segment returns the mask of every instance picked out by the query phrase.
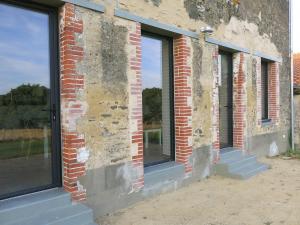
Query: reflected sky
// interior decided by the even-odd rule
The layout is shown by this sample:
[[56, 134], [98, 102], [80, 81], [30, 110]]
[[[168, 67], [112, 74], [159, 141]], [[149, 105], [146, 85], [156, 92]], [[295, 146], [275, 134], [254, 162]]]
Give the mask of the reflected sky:
[[151, 88], [155, 87], [160, 88], [162, 87], [162, 54], [162, 41], [160, 40], [147, 37], [143, 36], [142, 39], [142, 83], [143, 89], [147, 88]]
[[48, 15], [21, 8], [15, 7], [0, 3], [0, 82], [0, 94], [4, 94], [10, 91], [11, 88], [15, 88], [23, 84], [38, 84], [49, 87], [49, 58]]

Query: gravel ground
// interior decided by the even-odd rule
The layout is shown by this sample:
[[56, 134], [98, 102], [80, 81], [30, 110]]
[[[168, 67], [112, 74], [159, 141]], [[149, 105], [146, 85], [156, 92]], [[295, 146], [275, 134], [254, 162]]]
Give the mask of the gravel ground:
[[195, 183], [171, 193], [164, 194], [136, 204], [128, 208], [111, 215], [100, 218], [98, 222], [102, 225], [205, 225], [280, 225], [284, 224], [289, 225], [300, 225], [300, 160], [285, 160], [278, 158], [272, 159], [263, 159], [262, 161], [271, 165], [271, 169], [246, 181], [242, 181], [216, 176], [214, 176], [200, 182]]

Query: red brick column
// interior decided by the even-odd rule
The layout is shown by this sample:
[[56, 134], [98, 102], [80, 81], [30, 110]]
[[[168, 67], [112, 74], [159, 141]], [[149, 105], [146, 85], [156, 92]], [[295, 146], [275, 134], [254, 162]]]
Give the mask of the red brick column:
[[244, 53], [236, 53], [233, 57], [233, 147], [243, 150], [245, 150], [244, 142], [245, 142], [246, 119], [246, 105], [247, 107], [246, 100], [247, 102], [246, 93], [246, 77], [245, 70], [246, 72], [245, 66], [246, 66]]
[[131, 138], [132, 158], [133, 168], [135, 171], [135, 176], [133, 182], [133, 191], [137, 191], [144, 186], [144, 175], [143, 152], [143, 135], [142, 100], [142, 92], [141, 69], [141, 62], [142, 58], [141, 51], [141, 27], [140, 23], [135, 23], [133, 29], [129, 31], [129, 48], [132, 50], [129, 62], [130, 66], [130, 117], [131, 125], [130, 123], [131, 131]]
[[257, 124], [259, 127], [262, 123], [262, 103], [261, 105], [262, 99], [261, 100], [262, 96], [261, 80], [261, 58], [256, 56], [257, 57], [253, 56], [254, 63], [255, 67], [254, 69], [255, 69], [256, 85], [256, 116]]
[[294, 85], [300, 86], [300, 53], [296, 53], [298, 54], [293, 54], [293, 59], [294, 75]]
[[188, 173], [192, 171], [192, 167], [191, 163], [189, 159], [192, 153], [192, 123], [191, 125], [192, 117], [192, 95], [191, 68], [188, 61], [191, 56], [191, 50], [188, 44], [188, 38], [182, 35], [174, 40], [174, 75], [175, 107], [175, 134], [176, 156], [176, 161], [185, 165], [185, 172]]
[[77, 73], [76, 64], [82, 60], [84, 53], [82, 47], [78, 46], [75, 38], [77, 34], [81, 34], [83, 29], [83, 24], [81, 20], [76, 19], [74, 5], [67, 3], [60, 10], [60, 38], [60, 74], [61, 86], [60, 95], [61, 99], [62, 143], [63, 173], [63, 185], [66, 191], [71, 192], [72, 200], [81, 201], [86, 199], [86, 193], [79, 183], [78, 178], [85, 174], [85, 166], [84, 159], [77, 156], [84, 152], [85, 152], [85, 140], [84, 136], [76, 131], [76, 121], [84, 114], [85, 108], [81, 101], [78, 99], [77, 92], [83, 89], [84, 85], [84, 76]]
[[268, 64], [268, 79], [269, 77], [268, 83], [269, 81], [268, 88], [268, 94], [269, 92], [268, 98], [269, 108], [268, 106], [269, 119], [276, 124], [279, 122], [279, 91], [279, 66], [278, 62], [272, 62]]
[[220, 137], [219, 135], [220, 131], [219, 124], [220, 120], [219, 113], [219, 85], [220, 81], [219, 72], [219, 61], [219, 50], [218, 46], [215, 46], [213, 52], [212, 61], [213, 59], [213, 79], [212, 100], [212, 141], [214, 153], [214, 157], [213, 159], [215, 163], [219, 160], [220, 141]]

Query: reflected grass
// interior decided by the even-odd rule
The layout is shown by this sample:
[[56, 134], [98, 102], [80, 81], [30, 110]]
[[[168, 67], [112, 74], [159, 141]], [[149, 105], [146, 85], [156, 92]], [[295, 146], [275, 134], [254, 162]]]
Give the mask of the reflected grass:
[[[24, 157], [28, 157], [32, 155], [43, 154], [44, 152], [44, 139], [33, 139], [29, 140], [25, 140], [5, 141], [0, 141], [0, 160], [15, 158]], [[49, 148], [50, 150], [50, 145]]]

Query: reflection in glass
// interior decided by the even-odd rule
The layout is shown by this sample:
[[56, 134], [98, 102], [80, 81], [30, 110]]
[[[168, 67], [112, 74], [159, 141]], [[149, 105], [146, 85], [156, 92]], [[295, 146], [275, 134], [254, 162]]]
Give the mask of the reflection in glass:
[[144, 164], [148, 165], [171, 160], [170, 135], [170, 110], [169, 87], [169, 48], [168, 41], [162, 38], [155, 38], [147, 36], [142, 36], [142, 86], [143, 118], [144, 140]]
[[261, 102], [262, 116], [262, 120], [267, 120], [268, 118], [268, 62], [262, 61], [261, 64]]
[[0, 196], [9, 195], [14, 192], [18, 192], [49, 185], [52, 183], [51, 152], [50, 90], [49, 55], [49, 44], [48, 15], [34, 11], [5, 4], [0, 2], [0, 111]]

